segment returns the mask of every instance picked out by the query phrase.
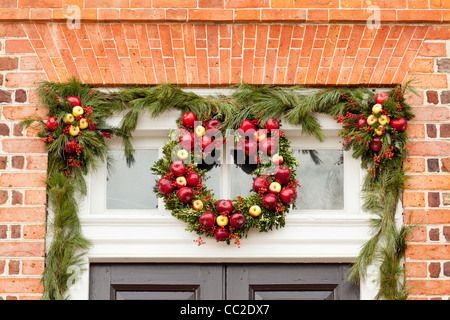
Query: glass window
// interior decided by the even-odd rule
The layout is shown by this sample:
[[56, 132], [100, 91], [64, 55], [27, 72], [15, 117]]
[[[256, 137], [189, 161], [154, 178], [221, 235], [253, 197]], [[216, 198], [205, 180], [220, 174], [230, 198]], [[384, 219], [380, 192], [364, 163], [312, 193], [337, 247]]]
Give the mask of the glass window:
[[216, 198], [221, 197], [221, 175], [222, 177], [221, 165], [223, 160], [221, 156], [221, 150], [216, 149], [211, 153], [213, 154], [199, 164], [198, 163], [198, 168], [203, 170], [207, 170], [204, 177], [203, 181], [207, 189], [213, 193]]
[[158, 150], [154, 149], [136, 150], [134, 155], [135, 159], [135, 163], [131, 166], [127, 165], [123, 150], [111, 150], [112, 163], [108, 169], [106, 188], [106, 209], [154, 209], [158, 207], [158, 199], [154, 191], [156, 187], [155, 181], [158, 177], [151, 172], [150, 169], [158, 158]]
[[344, 210], [344, 158], [342, 150], [308, 150], [294, 149], [293, 154], [300, 162], [297, 172], [297, 179], [302, 187], [298, 189], [298, 195], [296, 203], [296, 209], [301, 210]]
[[235, 149], [230, 152], [232, 159], [230, 166], [230, 198], [235, 198], [239, 196], [245, 197], [250, 195], [253, 193], [252, 189], [254, 177], [250, 174], [257, 168], [256, 164], [241, 163], [240, 159], [244, 159], [244, 151]]

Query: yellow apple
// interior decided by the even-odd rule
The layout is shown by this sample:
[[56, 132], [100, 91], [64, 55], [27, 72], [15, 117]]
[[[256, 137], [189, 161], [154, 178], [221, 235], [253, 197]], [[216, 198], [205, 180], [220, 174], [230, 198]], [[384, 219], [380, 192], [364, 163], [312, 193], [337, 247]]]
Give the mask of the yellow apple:
[[276, 154], [272, 156], [272, 163], [276, 165], [279, 165], [283, 163], [283, 159], [282, 155]]
[[377, 118], [373, 115], [369, 115], [367, 119], [367, 123], [369, 126], [375, 123], [376, 121], [377, 123]]
[[253, 205], [255, 206], [251, 206], [249, 210], [249, 214], [253, 217], [256, 217], [260, 215], [261, 213], [261, 208], [257, 205]]
[[206, 131], [205, 127], [204, 127], [200, 125], [196, 127], [195, 130], [195, 134], [200, 137], [204, 135]]
[[181, 188], [186, 186], [187, 182], [186, 178], [184, 176], [181, 176], [177, 177], [175, 181], [175, 185], [177, 188]]
[[192, 204], [192, 208], [195, 210], [201, 210], [203, 207], [203, 202], [200, 200], [194, 200]]
[[379, 136], [383, 134], [383, 126], [380, 126], [374, 130], [377, 135]]
[[77, 126], [75, 126], [71, 125], [69, 129], [69, 134], [73, 136], [77, 136], [79, 134], [80, 128]]
[[378, 120], [381, 125], [389, 124], [390, 120], [388, 116], [386, 115], [381, 115], [379, 119], [380, 120]]
[[373, 113], [377, 113], [381, 111], [382, 111], [382, 105], [380, 104], [376, 104], [372, 107], [372, 111]]
[[222, 227], [227, 225], [228, 223], [228, 217], [225, 215], [219, 215], [216, 219], [217, 224]]
[[67, 124], [68, 124], [72, 123], [75, 119], [74, 115], [69, 113], [65, 115], [63, 119], [63, 121]]
[[80, 119], [79, 124], [80, 129], [84, 129], [88, 127], [89, 123], [88, 122], [85, 118], [81, 118], [83, 119]]
[[177, 155], [180, 160], [184, 160], [188, 158], [189, 154], [187, 150], [183, 149], [180, 149], [177, 153]]
[[76, 117], [80, 116], [84, 113], [84, 109], [80, 106], [75, 106], [72, 110], [72, 114]]
[[279, 193], [281, 190], [281, 184], [277, 182], [272, 182], [269, 187], [269, 191], [273, 193]]

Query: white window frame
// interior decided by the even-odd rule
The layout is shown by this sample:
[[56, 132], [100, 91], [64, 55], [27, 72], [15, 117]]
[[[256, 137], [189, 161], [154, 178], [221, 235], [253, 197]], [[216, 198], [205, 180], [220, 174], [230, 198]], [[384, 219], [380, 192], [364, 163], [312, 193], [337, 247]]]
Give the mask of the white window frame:
[[[211, 238], [205, 238], [206, 244], [199, 246], [193, 241], [199, 238], [195, 233], [187, 232], [185, 223], [176, 219], [166, 209], [146, 210], [112, 210], [104, 213], [98, 199], [100, 194], [106, 194], [106, 165], [87, 177], [88, 194], [80, 205], [80, 220], [83, 233], [93, 244], [86, 257], [87, 271], [79, 273], [80, 279], [68, 289], [72, 299], [85, 300], [89, 298], [89, 263], [142, 262], [182, 262], [200, 263], [223, 262], [260, 263], [282, 262], [291, 263], [300, 262], [351, 263], [358, 255], [361, 247], [370, 237], [370, 216], [361, 209], [360, 187], [366, 172], [360, 168], [360, 161], [352, 158], [351, 152], [344, 152], [345, 171], [350, 167], [353, 171], [344, 173], [345, 205], [343, 212], [329, 211], [316, 211], [312, 212], [292, 211], [286, 216], [286, 227], [265, 233], [261, 233], [256, 230], [250, 232], [249, 237], [241, 240], [240, 248], [233, 244], [218, 243]], [[175, 121], [181, 114], [176, 111], [169, 111], [155, 119], [142, 115], [139, 119], [134, 135], [134, 145], [136, 149], [154, 146], [160, 141], [160, 155], [163, 141], [167, 139], [169, 130], [176, 128]], [[341, 128], [330, 116], [318, 115], [319, 121], [326, 135], [332, 137], [329, 142], [321, 143], [310, 137], [290, 138], [292, 148], [299, 140], [304, 148], [317, 149], [326, 149], [337, 142], [337, 134]], [[374, 299], [378, 289], [375, 281], [377, 274], [372, 272], [367, 279], [360, 284], [360, 299]], [[214, 89], [209, 90], [193, 89], [196, 93], [210, 95], [216, 93], [224, 94], [226, 90]], [[301, 132], [301, 127], [283, 124], [283, 128], [290, 136], [292, 131]], [[111, 124], [119, 124], [121, 116], [111, 119]], [[112, 142], [112, 148], [121, 148], [117, 142]], [[161, 199], [158, 208], [164, 207]]]

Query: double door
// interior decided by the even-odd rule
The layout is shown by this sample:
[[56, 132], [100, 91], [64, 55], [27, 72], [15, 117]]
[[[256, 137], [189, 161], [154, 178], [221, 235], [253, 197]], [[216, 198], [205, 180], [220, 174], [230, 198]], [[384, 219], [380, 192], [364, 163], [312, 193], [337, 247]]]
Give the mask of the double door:
[[173, 264], [160, 263], [150, 264], [124, 264], [90, 264], [90, 299], [95, 300], [224, 300], [316, 300], [350, 300], [359, 298], [359, 287], [347, 281], [349, 264], [295, 264], [291, 263], [275, 264]]

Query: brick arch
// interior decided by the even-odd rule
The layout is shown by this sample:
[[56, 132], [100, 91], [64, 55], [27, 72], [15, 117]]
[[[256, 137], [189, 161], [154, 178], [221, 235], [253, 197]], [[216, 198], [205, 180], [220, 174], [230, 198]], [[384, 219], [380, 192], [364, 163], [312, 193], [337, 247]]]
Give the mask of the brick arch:
[[106, 86], [134, 84], [152, 85], [166, 81], [183, 86], [225, 86], [243, 81], [256, 84], [293, 85], [356, 85], [389, 86], [403, 82], [422, 45], [429, 28], [428, 26], [401, 25], [383, 25], [377, 29], [363, 25], [333, 24], [329, 25], [309, 24], [298, 25], [290, 24], [179, 24], [127, 23], [82, 23], [79, 29], [72, 29], [63, 23], [28, 23], [23, 26], [32, 48], [36, 53], [48, 79], [55, 82], [63, 82], [73, 75], [85, 83]]

